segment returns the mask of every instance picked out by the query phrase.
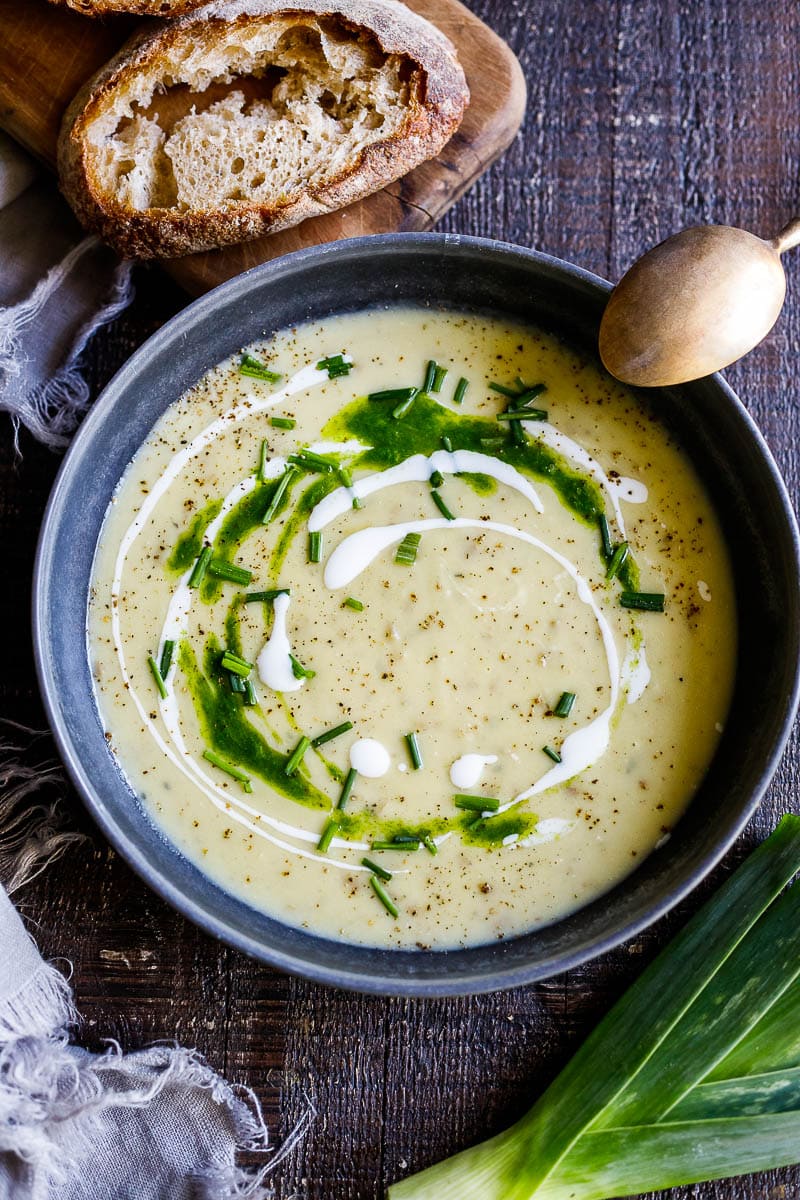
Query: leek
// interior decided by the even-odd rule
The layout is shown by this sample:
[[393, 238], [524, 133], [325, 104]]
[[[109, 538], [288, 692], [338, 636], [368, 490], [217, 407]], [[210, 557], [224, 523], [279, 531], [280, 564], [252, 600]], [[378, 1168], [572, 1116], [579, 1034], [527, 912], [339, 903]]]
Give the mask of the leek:
[[603, 1200], [790, 1165], [800, 1159], [800, 883], [784, 891], [800, 867], [800, 817], [791, 816], [757, 849], [624, 995], [528, 1114], [509, 1130], [389, 1188], [389, 1200]]

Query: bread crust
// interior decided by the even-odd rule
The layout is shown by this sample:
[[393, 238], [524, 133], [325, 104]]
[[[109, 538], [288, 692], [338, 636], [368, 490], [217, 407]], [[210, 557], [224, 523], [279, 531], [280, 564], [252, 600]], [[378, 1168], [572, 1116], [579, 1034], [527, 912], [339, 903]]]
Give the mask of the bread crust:
[[[266, 0], [215, 0], [165, 25], [149, 24], [130, 39], [113, 59], [97, 72], [79, 92], [65, 114], [59, 139], [58, 160], [62, 190], [84, 226], [100, 234], [124, 256], [146, 258], [179, 256], [244, 241], [287, 228], [308, 218], [339, 209], [381, 189], [440, 151], [460, 123], [470, 95], [453, 45], [437, 28], [396, 0]], [[365, 147], [352, 164], [320, 187], [306, 189], [283, 205], [265, 205], [243, 201], [226, 205], [225, 210], [179, 211], [155, 208], [136, 210], [103, 194], [94, 178], [85, 133], [102, 102], [131, 74], [156, 64], [164, 47], [190, 39], [198, 22], [248, 22], [255, 18], [307, 15], [335, 19], [352, 28], [371, 31], [384, 54], [408, 58], [421, 77], [400, 132]]]
[[68, 7], [86, 16], [97, 17], [118, 13], [155, 17], [175, 17], [190, 13], [202, 6], [205, 0], [49, 0], [54, 4], [61, 7]]

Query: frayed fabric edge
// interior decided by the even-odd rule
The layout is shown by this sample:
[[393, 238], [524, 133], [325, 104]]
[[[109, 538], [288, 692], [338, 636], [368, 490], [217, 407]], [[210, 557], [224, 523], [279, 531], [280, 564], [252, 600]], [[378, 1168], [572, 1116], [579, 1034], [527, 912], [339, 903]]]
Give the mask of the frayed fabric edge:
[[[29, 882], [63, 854], [70, 845], [85, 840], [85, 835], [68, 828], [69, 817], [63, 807], [64, 773], [59, 763], [51, 759], [32, 766], [24, 762], [21, 755], [36, 741], [47, 734], [5, 720], [2, 725], [15, 732], [18, 742], [0, 739], [0, 882], [10, 895]], [[31, 798], [43, 789], [55, 789], [55, 798], [49, 803], [30, 804]]]
[[15, 450], [19, 455], [19, 428], [23, 424], [32, 435], [54, 450], [65, 448], [90, 400], [89, 388], [78, 367], [78, 360], [90, 338], [96, 330], [113, 319], [130, 303], [133, 296], [132, 261], [121, 261], [112, 270], [106, 301], [78, 326], [65, 362], [45, 383], [23, 395], [10, 394], [14, 378], [21, 374], [18, 362], [19, 337], [37, 316], [85, 255], [102, 247], [98, 237], [92, 236], [81, 241], [41, 279], [29, 297], [13, 307], [0, 311], [0, 410], [8, 411], [13, 421]]
[[277, 1154], [260, 1168], [238, 1166], [235, 1159], [243, 1153], [268, 1153], [269, 1137], [256, 1094], [248, 1087], [228, 1085], [205, 1061], [196, 1050], [161, 1044], [125, 1055], [115, 1042], [103, 1056], [71, 1049], [63, 1032], [46, 1039], [19, 1037], [0, 1049], [0, 1153], [11, 1153], [27, 1164], [44, 1190], [66, 1186], [75, 1173], [83, 1169], [105, 1134], [102, 1117], [114, 1108], [146, 1108], [167, 1088], [201, 1089], [209, 1093], [210, 1101], [224, 1109], [230, 1125], [230, 1142], [205, 1163], [189, 1171], [198, 1200], [269, 1200], [273, 1193], [268, 1181], [277, 1166], [305, 1135], [316, 1114], [310, 1105]]
[[125, 1055], [115, 1043], [104, 1055], [92, 1055], [69, 1046], [64, 1033], [45, 1039], [19, 1038], [0, 1048], [0, 1153], [12, 1154], [25, 1163], [46, 1195], [52, 1188], [65, 1187], [109, 1135], [103, 1118], [113, 1109], [147, 1108], [166, 1088], [206, 1090], [212, 1103], [222, 1108], [230, 1125], [229, 1140], [221, 1139], [218, 1153], [188, 1172], [199, 1200], [266, 1200], [272, 1194], [267, 1182], [279, 1157], [258, 1169], [237, 1166], [236, 1159], [241, 1153], [268, 1152], [268, 1133], [255, 1092], [243, 1087], [234, 1088], [219, 1077], [196, 1050], [161, 1044]]
[[7, 1043], [20, 1038], [47, 1037], [59, 1029], [77, 1024], [79, 1018], [75, 1008], [71, 989], [67, 980], [57, 968], [43, 961], [22, 989], [0, 1001], [0, 1050]]

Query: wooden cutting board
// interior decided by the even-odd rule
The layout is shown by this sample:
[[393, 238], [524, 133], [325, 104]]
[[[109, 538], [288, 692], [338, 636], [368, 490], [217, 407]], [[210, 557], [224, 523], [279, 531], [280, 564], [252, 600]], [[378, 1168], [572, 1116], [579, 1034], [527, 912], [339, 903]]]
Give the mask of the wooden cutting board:
[[[508, 146], [521, 124], [526, 98], [525, 83], [518, 61], [508, 46], [458, 0], [408, 0], [409, 6], [435, 22], [455, 43], [470, 86], [472, 100], [461, 126], [437, 159], [429, 161], [382, 191], [337, 212], [311, 219], [291, 229], [236, 246], [164, 262], [166, 267], [191, 294], [197, 294], [254, 265], [307, 246], [370, 233], [425, 230], [431, 227]], [[47, 164], [54, 164], [57, 134], [64, 109], [83, 82], [115, 52], [136, 25], [130, 18], [87, 19], [71, 10], [53, 6], [45, 0], [0, 0], [0, 125]]]

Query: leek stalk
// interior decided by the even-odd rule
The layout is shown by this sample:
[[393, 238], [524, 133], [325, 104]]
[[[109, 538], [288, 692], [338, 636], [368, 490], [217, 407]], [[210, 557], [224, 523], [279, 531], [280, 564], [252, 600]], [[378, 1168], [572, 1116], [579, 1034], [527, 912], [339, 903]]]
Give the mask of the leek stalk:
[[789, 1165], [800, 1159], [800, 883], [784, 891], [800, 867], [800, 817], [791, 816], [757, 849], [623, 996], [529, 1113], [509, 1130], [389, 1188], [388, 1200], [604, 1200]]

